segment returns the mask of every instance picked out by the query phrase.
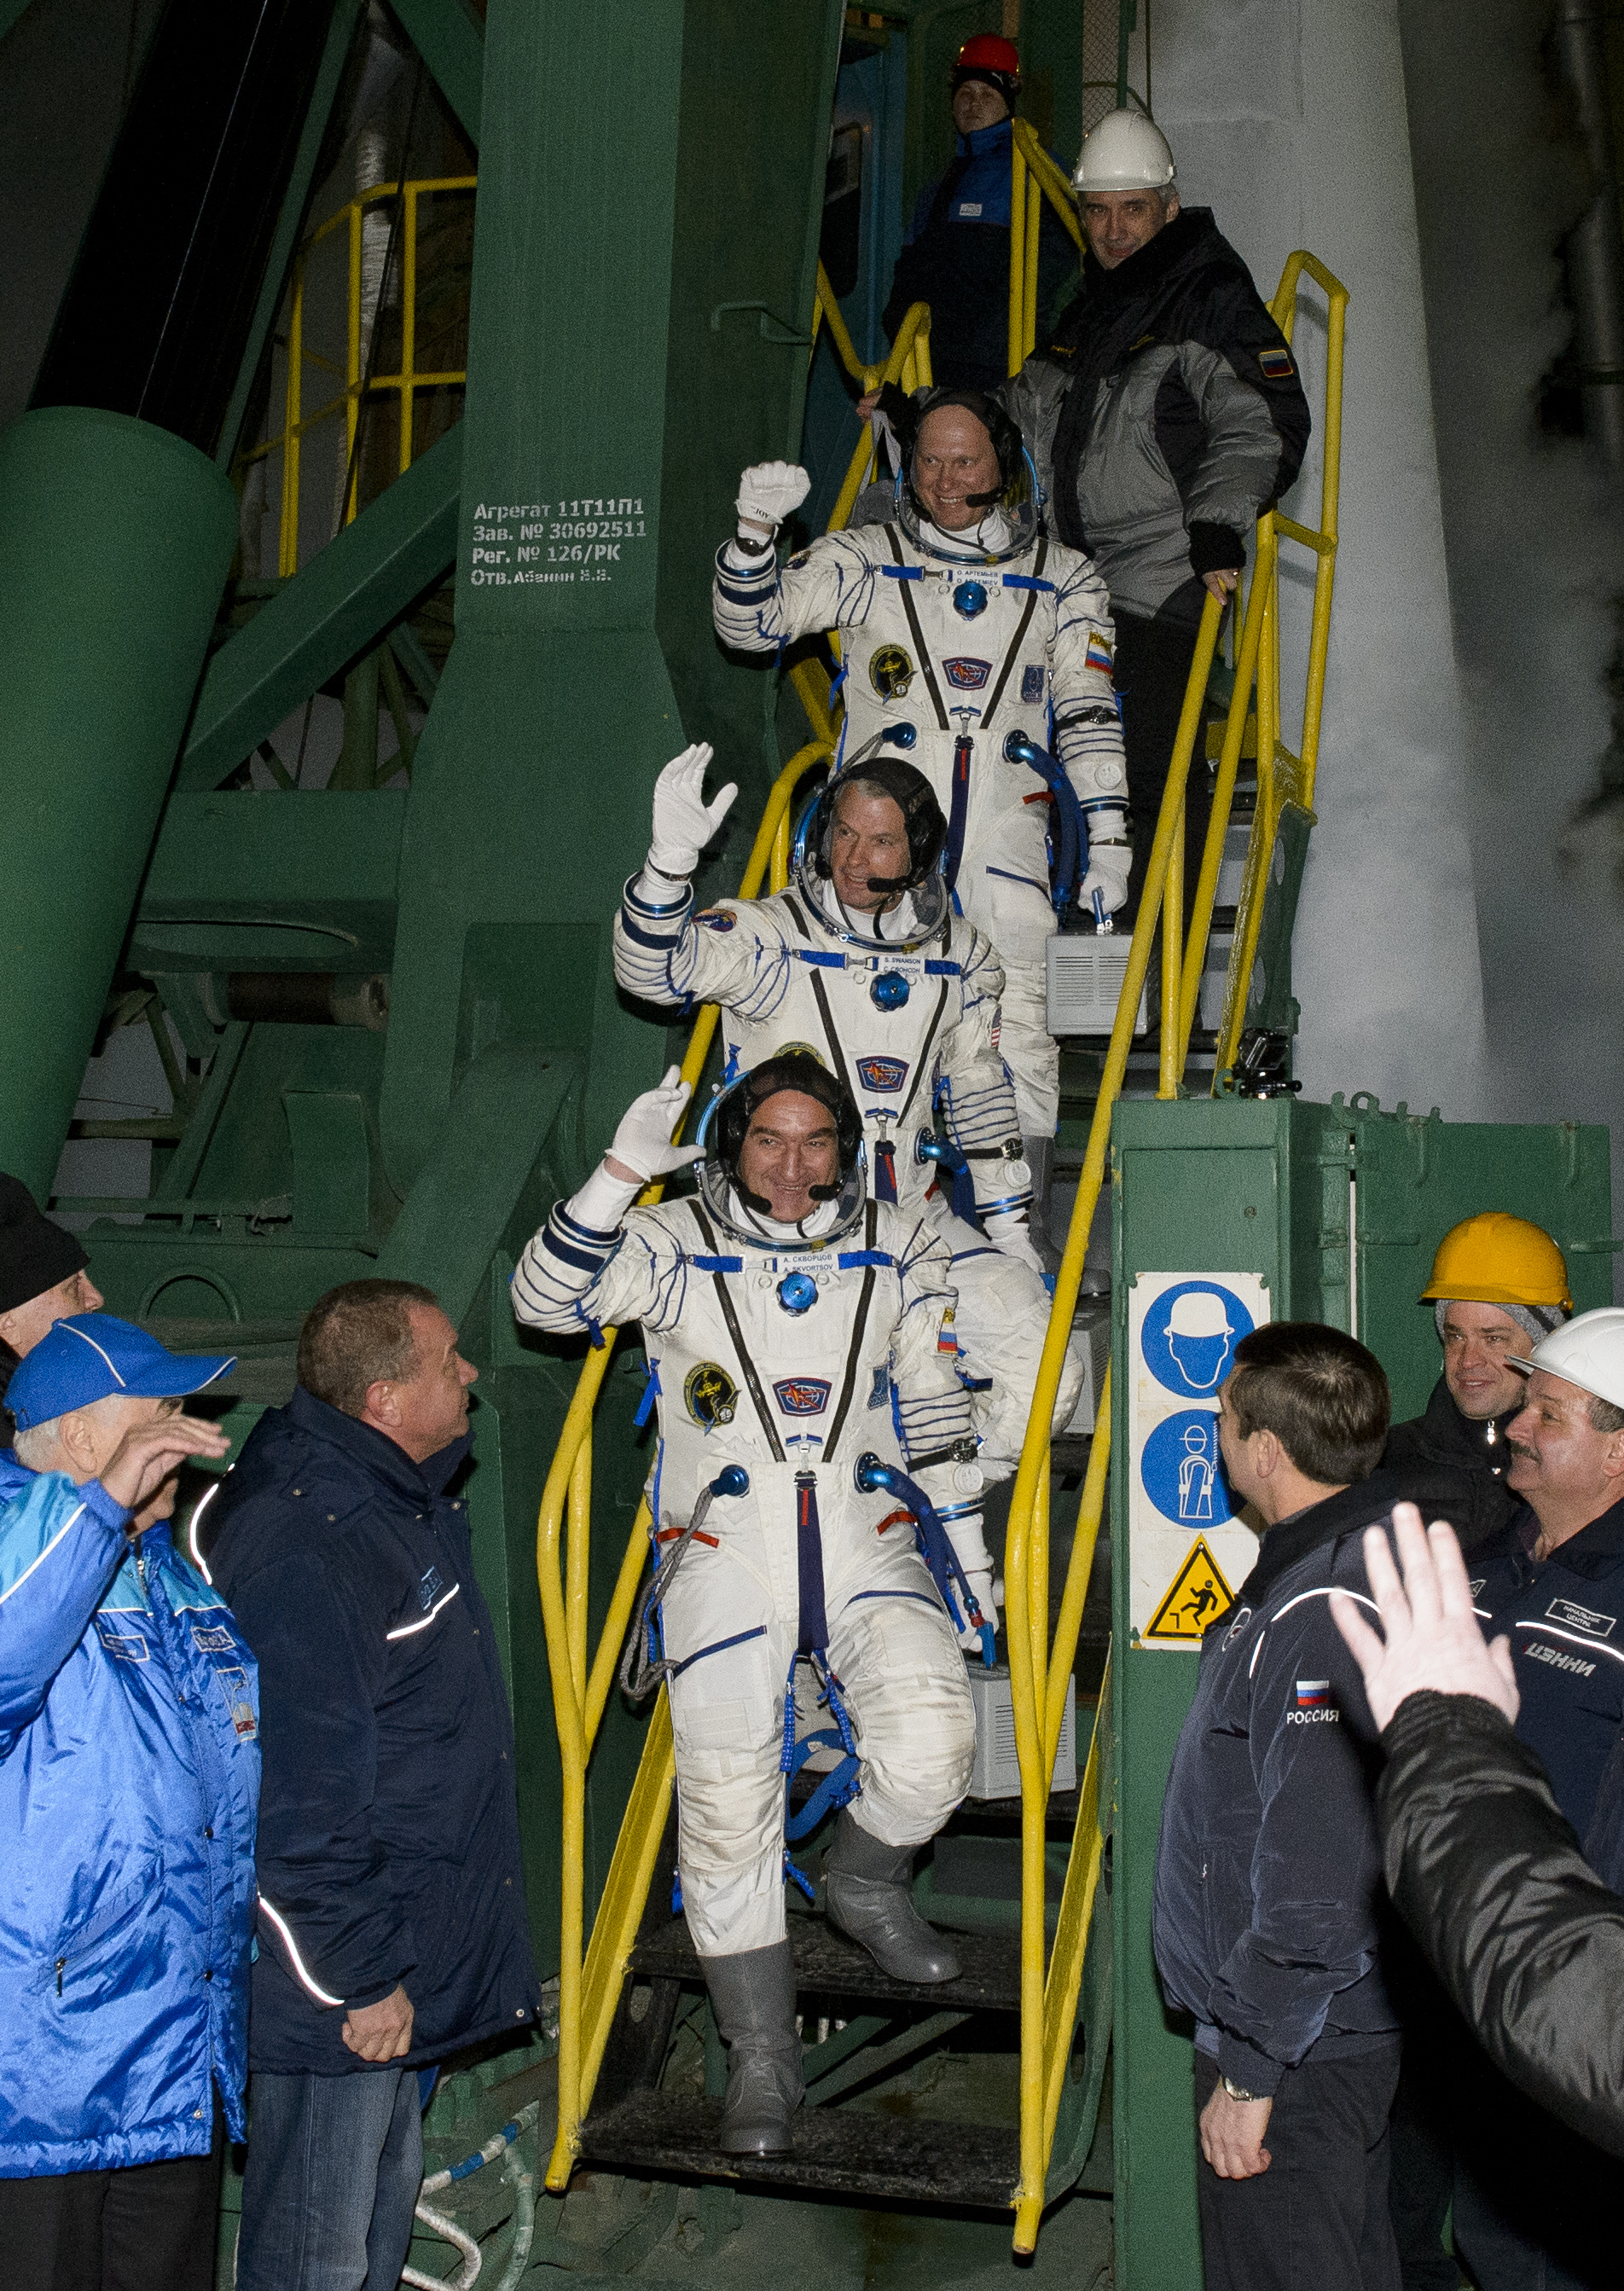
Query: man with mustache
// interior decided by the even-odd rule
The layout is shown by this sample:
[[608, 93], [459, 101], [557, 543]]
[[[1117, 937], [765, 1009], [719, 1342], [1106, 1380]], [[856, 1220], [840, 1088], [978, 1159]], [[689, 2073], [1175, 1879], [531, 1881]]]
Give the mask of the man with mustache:
[[[1526, 1403], [1506, 1427], [1512, 1457], [1506, 1481], [1524, 1503], [1505, 1530], [1467, 1560], [1474, 1604], [1486, 1636], [1508, 1636], [1520, 1702], [1516, 1735], [1543, 1760], [1557, 1803], [1599, 1874], [1616, 1885], [1624, 1869], [1614, 1805], [1617, 1789], [1602, 1789], [1624, 1725], [1624, 1310], [1611, 1307], [1580, 1314], [1507, 1367], [1525, 1379]], [[1606, 2194], [1617, 2168], [1499, 2081], [1488, 2079], [1469, 2096], [1469, 2118], [1462, 2132], [1454, 2204], [1455, 2239], [1483, 2291], [1563, 2291], [1618, 2280]]]

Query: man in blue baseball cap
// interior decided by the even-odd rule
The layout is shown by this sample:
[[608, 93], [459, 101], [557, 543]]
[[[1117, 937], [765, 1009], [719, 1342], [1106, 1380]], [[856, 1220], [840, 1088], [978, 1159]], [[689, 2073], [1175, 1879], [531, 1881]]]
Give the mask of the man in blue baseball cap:
[[213, 2291], [220, 2166], [226, 2136], [241, 2139], [259, 1750], [254, 1663], [216, 1592], [173, 1548], [169, 1523], [178, 1470], [187, 1457], [223, 1458], [225, 1433], [181, 1412], [181, 1398], [215, 1382], [231, 1360], [174, 1356], [141, 1330], [102, 1312], [59, 1319], [14, 1370], [6, 1399], [17, 1427], [14, 1451], [0, 1451], [0, 2247], [23, 2291], [72, 2291], [117, 2281], [122, 2291]]

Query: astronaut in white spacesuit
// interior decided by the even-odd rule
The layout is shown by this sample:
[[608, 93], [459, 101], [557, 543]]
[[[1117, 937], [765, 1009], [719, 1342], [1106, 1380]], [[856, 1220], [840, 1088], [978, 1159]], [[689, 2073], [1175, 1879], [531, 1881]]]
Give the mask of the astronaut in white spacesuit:
[[[870, 1186], [878, 1197], [924, 1214], [948, 1244], [957, 1306], [953, 1326], [988, 1480], [1007, 1479], [1017, 1463], [1049, 1322], [1049, 1301], [1028, 1227], [1031, 1186], [1012, 1083], [999, 1047], [1002, 971], [985, 936], [952, 911], [940, 866], [947, 826], [929, 783], [912, 765], [882, 756], [852, 766], [822, 791], [798, 837], [793, 888], [768, 899], [724, 901], [695, 916], [687, 879], [736, 793], [729, 785], [707, 805], [703, 783], [712, 751], [701, 744], [667, 765], [655, 788], [652, 844], [643, 871], [626, 885], [614, 934], [616, 981], [640, 1000], [685, 1009], [695, 1000], [720, 1005], [725, 1079], [791, 1045], [810, 1045], [851, 1091], [864, 1117]], [[1057, 1427], [1070, 1420], [1086, 1371], [1073, 1347], [1067, 1355], [1054, 1412]]]
[[1018, 431], [997, 406], [977, 391], [940, 390], [898, 418], [903, 456], [890, 521], [825, 535], [779, 567], [773, 537], [809, 490], [806, 471], [781, 463], [758, 464], [742, 474], [736, 536], [719, 551], [713, 590], [713, 624], [724, 645], [768, 654], [812, 631], [834, 631], [843, 648], [845, 721], [840, 761], [873, 752], [905, 752], [928, 777], [949, 820], [945, 872], [957, 907], [993, 941], [1005, 974], [1002, 1047], [1017, 1089], [1030, 1162], [1043, 1170], [1058, 1118], [1058, 1056], [1046, 1026], [1045, 944], [1056, 928], [1047, 847], [1053, 795], [1056, 835], [1086, 833], [1089, 849], [1079, 905], [1113, 912], [1124, 902], [1130, 864], [1122, 738], [1112, 687], [1113, 631], [1106, 590], [1088, 558], [1049, 537], [1029, 493]]
[[[921, 1215], [867, 1196], [861, 1124], [849, 1094], [806, 1051], [777, 1057], [732, 1082], [706, 1116], [703, 1150], [670, 1143], [688, 1093], [675, 1070], [628, 1109], [602, 1165], [528, 1243], [511, 1285], [518, 1318], [556, 1333], [640, 1321], [660, 1419], [649, 1499], [662, 1571], [654, 1587], [675, 1741], [681, 1901], [730, 2060], [720, 2144], [731, 2154], [783, 2153], [802, 2088], [793, 1978], [785, 1918], [785, 1700], [804, 1661], [853, 1752], [857, 1796], [842, 1809], [825, 1862], [827, 1913], [896, 1979], [938, 1983], [959, 1974], [953, 1949], [912, 1907], [912, 1858], [960, 1803], [970, 1775], [976, 1729], [957, 1623], [988, 1603], [992, 1566], [982, 1539], [969, 1403], [945, 1325], [952, 1302], [945, 1246]], [[633, 1209], [645, 1182], [703, 1152], [696, 1194]]]

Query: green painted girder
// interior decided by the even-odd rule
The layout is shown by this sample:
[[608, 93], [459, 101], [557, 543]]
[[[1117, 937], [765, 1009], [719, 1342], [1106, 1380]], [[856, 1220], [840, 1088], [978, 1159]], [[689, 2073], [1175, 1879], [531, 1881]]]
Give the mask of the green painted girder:
[[485, 45], [482, 28], [461, 0], [394, 0], [394, 11], [470, 141], [478, 148], [480, 140]]
[[438, 442], [268, 602], [257, 615], [214, 654], [205, 675], [175, 785], [178, 793], [210, 791], [301, 702], [376, 639], [421, 593], [446, 572], [455, 556], [462, 453], [461, 424]]

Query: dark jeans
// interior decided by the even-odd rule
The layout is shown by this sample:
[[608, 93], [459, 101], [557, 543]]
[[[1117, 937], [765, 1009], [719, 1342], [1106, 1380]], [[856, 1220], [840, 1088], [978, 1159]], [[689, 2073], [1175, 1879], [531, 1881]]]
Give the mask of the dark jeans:
[[[1451, 2120], [1456, 2107], [1432, 2070], [1435, 2063], [1419, 2042], [1407, 2042], [1390, 2125], [1389, 2204], [1403, 2291], [1458, 2291], [1461, 2271], [1443, 2247], [1443, 2231], [1453, 2195], [1455, 2170]], [[1425, 2031], [1430, 2040], [1436, 2022]]]
[[215, 2278], [220, 2180], [225, 2144], [223, 2118], [216, 2102], [213, 2145], [208, 2154], [117, 2169], [0, 2181], [0, 2276], [10, 2291], [213, 2291]]
[[[1262, 2175], [1242, 2181], [1222, 2180], [1198, 2157], [1197, 2172], [1206, 2291], [1398, 2291], [1399, 2275], [1387, 2207], [1387, 2121], [1397, 2078], [1400, 2046], [1395, 2041], [1356, 2055], [1289, 2070], [1274, 2099], [1264, 2142], [1272, 2161]], [[1199, 2053], [1195, 2063], [1196, 2110], [1200, 2113], [1218, 2083], [1217, 2061]]]
[[422, 2118], [417, 2070], [390, 2066], [333, 2076], [255, 2073], [251, 2079], [249, 2136], [236, 2291], [395, 2291], [406, 2256], [422, 2172]]
[[[1115, 919], [1119, 930], [1132, 928], [1146, 874], [1196, 643], [1195, 627], [1121, 614], [1116, 618], [1114, 682], [1121, 702], [1134, 845], [1127, 904]], [[1186, 815], [1184, 930], [1186, 935], [1210, 810], [1210, 778], [1206, 763], [1204, 730], [1198, 730], [1187, 784]]]

